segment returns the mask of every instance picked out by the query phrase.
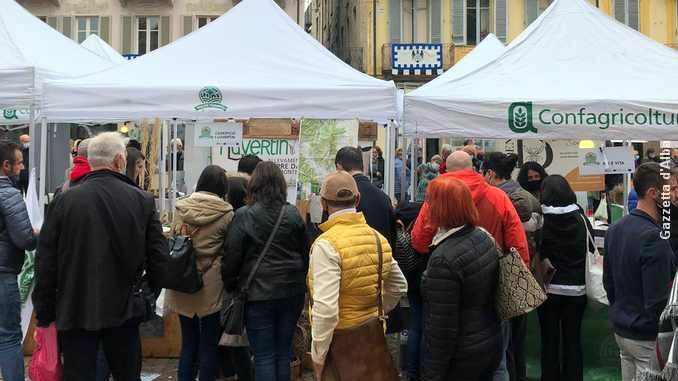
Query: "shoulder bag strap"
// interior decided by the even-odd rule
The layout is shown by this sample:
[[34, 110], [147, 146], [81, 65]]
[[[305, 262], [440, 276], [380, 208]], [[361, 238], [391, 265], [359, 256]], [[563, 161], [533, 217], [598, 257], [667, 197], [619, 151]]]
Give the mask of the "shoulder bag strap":
[[383, 269], [383, 252], [381, 240], [377, 232], [373, 231], [376, 240], [378, 256], [378, 264], [377, 268], [378, 272], [377, 298], [378, 312], [378, 318], [382, 320], [384, 319], [383, 303], [382, 286], [383, 281], [382, 277]]
[[245, 284], [242, 289], [243, 293], [247, 293], [247, 292], [255, 274], [268, 251], [277, 232], [279, 228], [283, 218], [286, 205], [284, 204], [281, 209], [278, 218], [274, 227], [264, 247], [248, 277]]
[[[586, 252], [589, 253], [595, 252], [595, 239], [593, 238], [593, 234], [591, 230], [590, 232], [589, 225], [587, 220], [587, 217], [581, 213], [579, 213], [583, 223], [585, 227], [587, 238]], [[592, 249], [591, 251], [590, 247], [594, 247], [593, 251]]]

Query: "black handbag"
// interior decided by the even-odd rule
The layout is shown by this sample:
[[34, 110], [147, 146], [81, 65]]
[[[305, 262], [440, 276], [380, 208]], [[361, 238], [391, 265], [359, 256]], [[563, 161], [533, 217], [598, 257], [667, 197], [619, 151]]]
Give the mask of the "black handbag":
[[159, 295], [153, 292], [150, 286], [146, 275], [142, 269], [141, 274], [137, 277], [132, 289], [132, 302], [133, 314], [139, 323], [144, 323], [152, 320], [156, 318], [156, 303]]
[[411, 239], [411, 234], [410, 232], [414, 222], [414, 220], [407, 229], [398, 228], [396, 242], [396, 246], [393, 252], [393, 258], [394, 258], [405, 275], [412, 273], [424, 266], [426, 261], [426, 257], [416, 252], [412, 246]]
[[191, 238], [183, 235], [177, 235], [169, 238], [169, 246], [170, 250], [167, 265], [167, 270], [165, 288], [189, 294], [195, 293], [199, 291], [203, 288], [203, 282], [202, 275], [198, 269], [195, 255]]
[[228, 302], [222, 314], [222, 324], [224, 327], [224, 333], [232, 335], [243, 335], [245, 327], [245, 309], [248, 298], [248, 290], [255, 274], [268, 251], [277, 232], [281, 224], [286, 206], [283, 205], [275, 225], [267, 241], [260, 254], [245, 283], [239, 292], [235, 293]]

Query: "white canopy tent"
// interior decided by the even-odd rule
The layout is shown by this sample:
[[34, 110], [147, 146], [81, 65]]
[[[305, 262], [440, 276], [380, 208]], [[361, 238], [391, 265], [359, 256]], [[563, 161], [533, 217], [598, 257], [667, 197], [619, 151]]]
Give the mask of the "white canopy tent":
[[441, 85], [435, 93], [411, 93], [406, 96], [405, 115], [408, 135], [541, 139], [576, 139], [587, 138], [605, 140], [611, 137], [627, 140], [635, 139], [664, 140], [678, 137], [678, 74], [678, 52], [654, 41], [604, 14], [585, 0], [555, 0], [547, 10], [507, 47], [502, 55], [483, 66]]
[[99, 36], [95, 34], [90, 34], [80, 45], [98, 56], [103, 59], [113, 64], [119, 64], [127, 62], [127, 61], [122, 55], [103, 40]]
[[100, 71], [110, 67], [108, 63], [58, 32], [31, 14], [13, 0], [0, 0], [0, 49], [3, 53], [0, 60], [0, 108], [28, 108], [40, 105], [42, 87], [44, 80], [69, 78]]
[[[30, 123], [30, 133], [40, 150], [39, 182], [40, 196], [45, 194], [45, 180], [47, 145], [47, 127], [44, 117], [39, 141], [36, 138], [35, 123], [43, 105], [43, 85], [46, 80], [69, 78], [100, 71], [110, 67], [110, 63], [105, 61], [55, 30], [31, 14], [13, 0], [0, 0], [0, 49], [3, 53], [0, 58], [0, 106], [3, 110], [0, 124]], [[36, 150], [32, 149], [30, 163], [35, 166]]]
[[[349, 119], [358, 118], [384, 122], [397, 118], [396, 91], [394, 83], [379, 80], [358, 71], [341, 61], [301, 28], [271, 0], [245, 0], [213, 22], [173, 43], [123, 65], [100, 73], [71, 80], [52, 82], [47, 86], [47, 117], [54, 121], [116, 121], [147, 118], [202, 120], [217, 118], [298, 118]], [[257, 20], [257, 28], [252, 28], [252, 20]]]

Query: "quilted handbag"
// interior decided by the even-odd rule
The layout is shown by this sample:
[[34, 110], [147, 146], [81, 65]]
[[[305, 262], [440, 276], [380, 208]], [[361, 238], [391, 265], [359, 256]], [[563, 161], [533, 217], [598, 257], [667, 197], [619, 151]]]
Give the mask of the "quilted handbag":
[[410, 228], [406, 229], [399, 228], [397, 232], [396, 246], [393, 255], [403, 273], [405, 274], [409, 274], [422, 267], [425, 262], [425, 257], [414, 250], [412, 246], [411, 239]]
[[518, 252], [514, 247], [508, 253], [500, 254], [499, 259], [499, 263], [500, 273], [496, 298], [496, 309], [499, 316], [502, 320], [506, 320], [529, 313], [546, 301], [547, 296], [531, 272], [524, 263]]

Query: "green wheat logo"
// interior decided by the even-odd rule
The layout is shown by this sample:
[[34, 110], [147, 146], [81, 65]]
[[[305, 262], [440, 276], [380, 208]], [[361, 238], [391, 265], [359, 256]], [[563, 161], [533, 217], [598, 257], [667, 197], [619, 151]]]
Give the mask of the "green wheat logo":
[[533, 107], [532, 102], [515, 102], [510, 105], [508, 110], [509, 124], [509, 128], [516, 133], [537, 132], [537, 129], [534, 127], [532, 118], [533, 112]]
[[17, 110], [4, 109], [3, 112], [3, 118], [7, 120], [18, 119], [17, 112]]
[[214, 86], [208, 86], [201, 89], [199, 93], [199, 98], [202, 103], [194, 107], [197, 111], [210, 108], [217, 109], [224, 111], [227, 111], [228, 107], [223, 104], [223, 97], [222, 93], [220, 89]]

